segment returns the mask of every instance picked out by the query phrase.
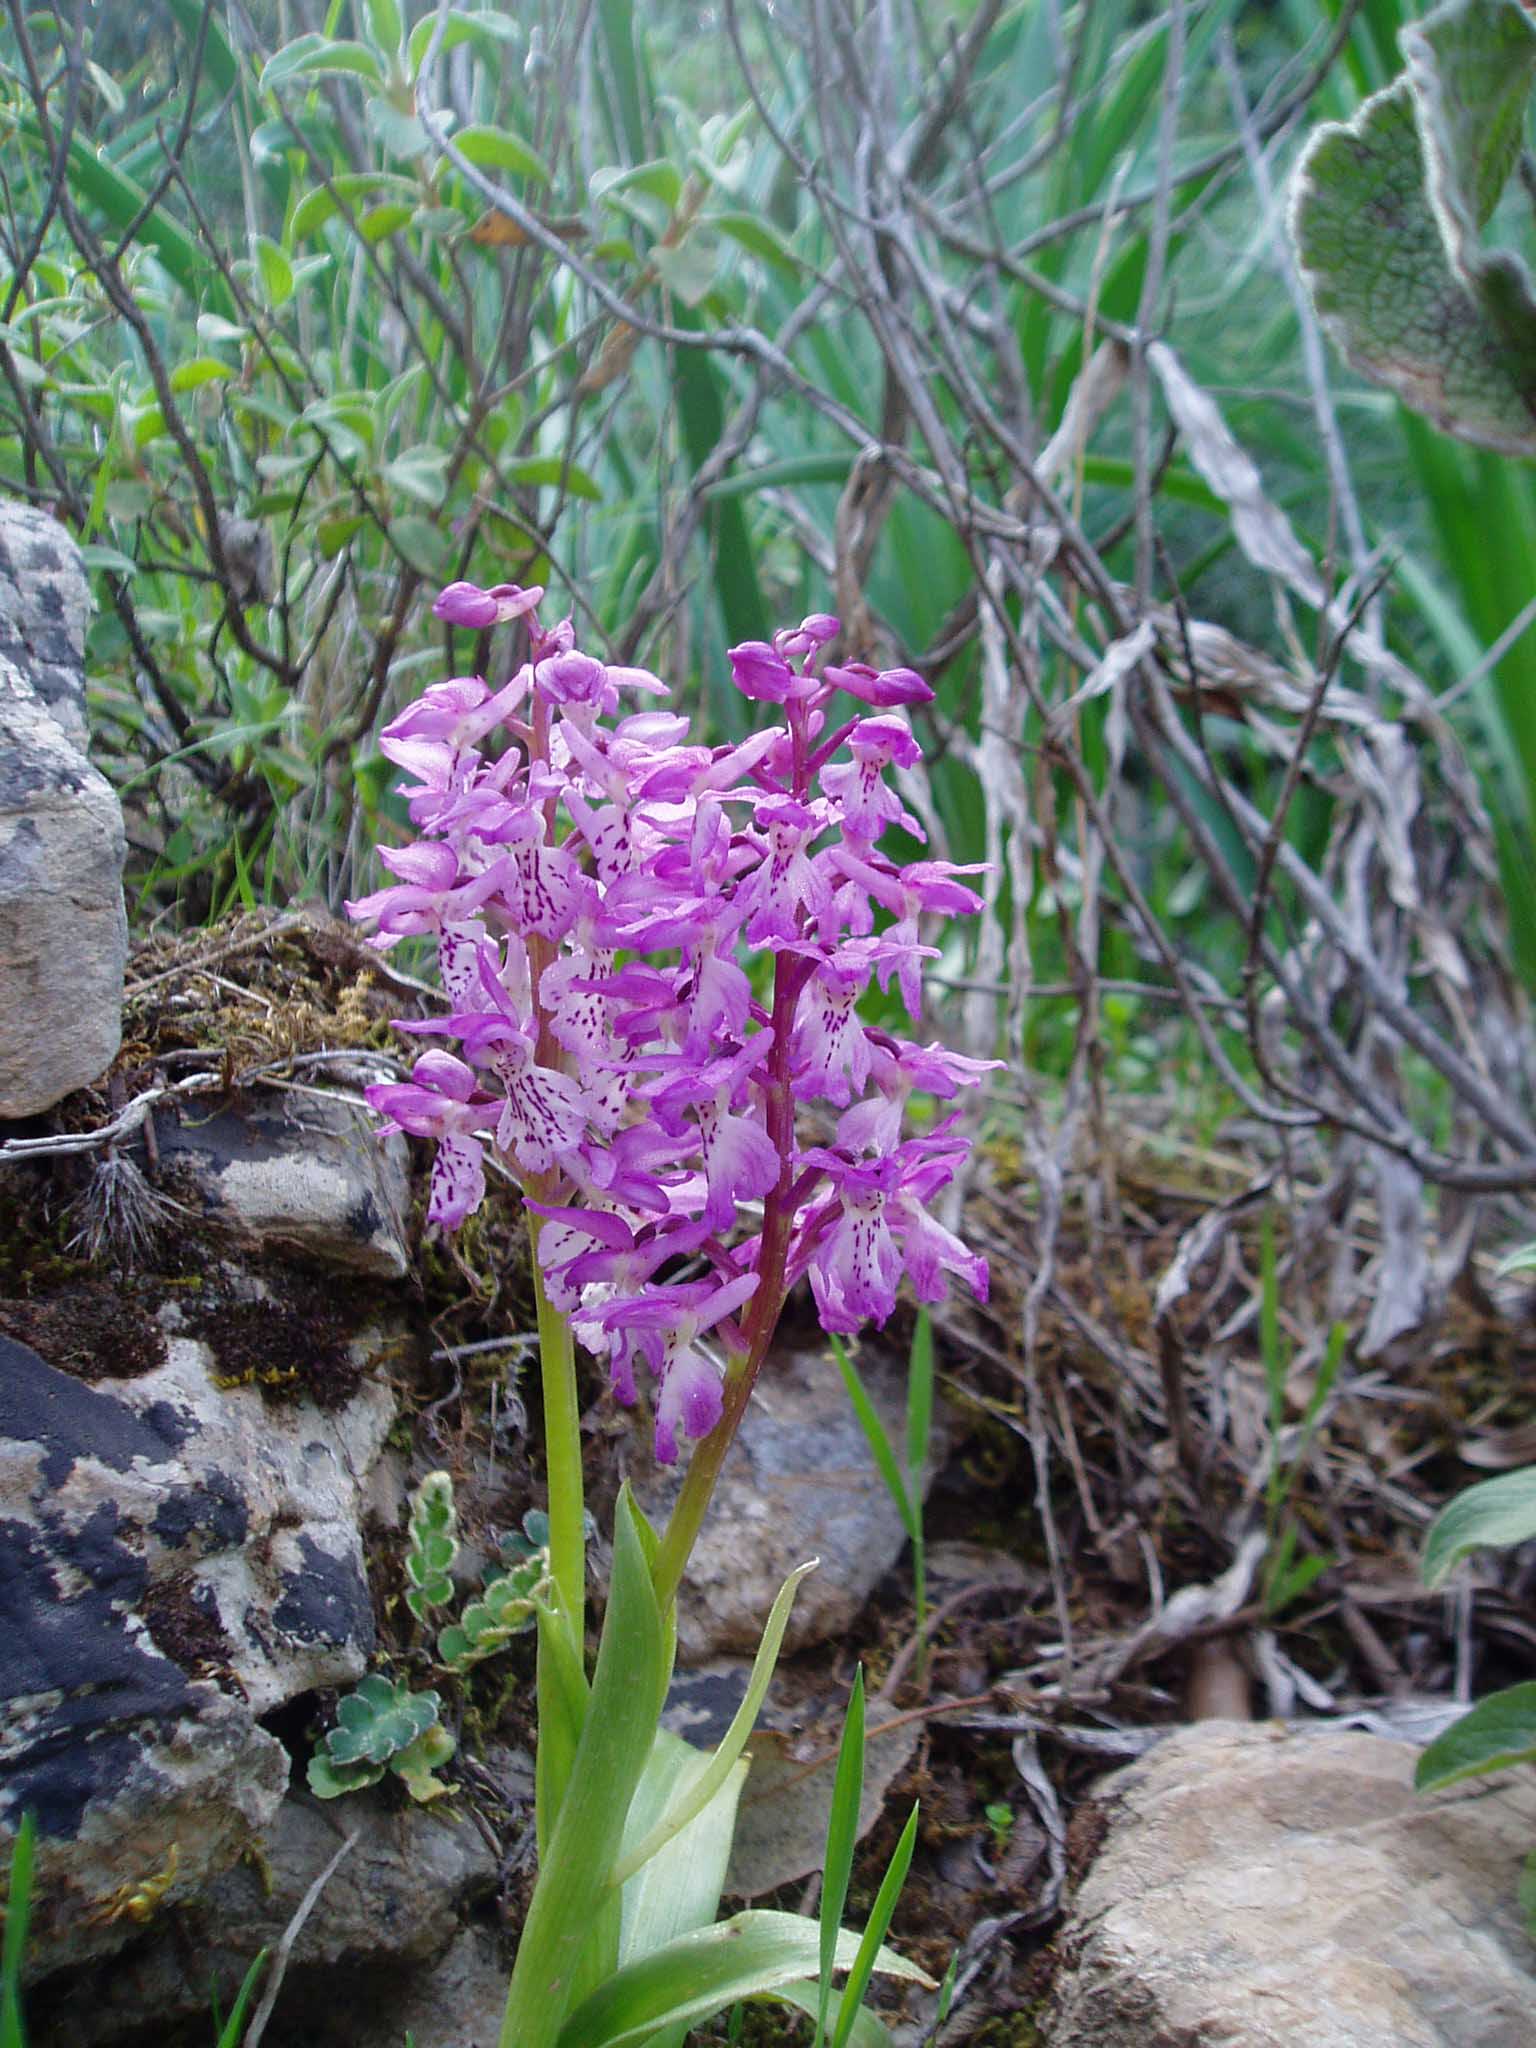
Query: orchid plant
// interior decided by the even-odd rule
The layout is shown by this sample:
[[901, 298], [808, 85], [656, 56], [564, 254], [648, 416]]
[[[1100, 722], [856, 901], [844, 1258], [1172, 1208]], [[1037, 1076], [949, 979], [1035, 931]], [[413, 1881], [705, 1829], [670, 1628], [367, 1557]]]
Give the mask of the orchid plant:
[[[896, 860], [879, 845], [892, 828], [923, 838], [890, 778], [921, 758], [905, 712], [933, 695], [915, 672], [826, 660], [839, 623], [825, 614], [729, 653], [734, 685], [772, 720], [736, 746], [697, 745], [655, 675], [581, 652], [569, 621], [543, 626], [540, 589], [455, 583], [436, 600], [438, 618], [481, 633], [517, 620], [529, 656], [500, 690], [473, 676], [435, 683], [382, 734], [420, 838], [380, 855], [395, 880], [347, 907], [385, 949], [410, 936], [434, 939], [448, 1013], [400, 1028], [432, 1038], [407, 1080], [366, 1091], [388, 1128], [435, 1140], [429, 1221], [452, 1231], [483, 1201], [488, 1158], [520, 1184], [533, 1244], [548, 1478], [548, 1571], [537, 1603], [539, 1740], [535, 1788], [539, 1873], [513, 1973], [500, 2048], [672, 2048], [691, 2025], [745, 1996], [772, 1994], [815, 2009], [816, 1931], [796, 1916], [750, 1912], [714, 1927], [749, 1730], [764, 1696], [800, 1573], [775, 1602], [738, 1722], [708, 1760], [658, 1727], [675, 1644], [674, 1607], [686, 1562], [790, 1292], [804, 1278], [829, 1334], [888, 1320], [905, 1274], [919, 1303], [941, 1300], [951, 1274], [984, 1298], [987, 1268], [932, 1212], [968, 1150], [953, 1113], [918, 1136], [904, 1127], [913, 1094], [951, 1101], [991, 1065], [863, 1023], [859, 1002], [874, 981], [920, 1012], [924, 914], [968, 914], [980, 906], [954, 863]], [[590, 1679], [585, 1662], [585, 1523], [575, 1344], [602, 1360], [615, 1398], [633, 1407], [649, 1394], [657, 1461], [689, 1460], [669, 1521], [658, 1536], [625, 1489], [618, 1503], [605, 1623]], [[849, 2011], [832, 2038], [883, 2040], [868, 2013]], [[819, 1108], [824, 1143], [803, 1142], [801, 1111]], [[824, 1961], [848, 1970], [859, 1952], [850, 1935]], [[881, 1968], [919, 1974], [882, 1947]]]

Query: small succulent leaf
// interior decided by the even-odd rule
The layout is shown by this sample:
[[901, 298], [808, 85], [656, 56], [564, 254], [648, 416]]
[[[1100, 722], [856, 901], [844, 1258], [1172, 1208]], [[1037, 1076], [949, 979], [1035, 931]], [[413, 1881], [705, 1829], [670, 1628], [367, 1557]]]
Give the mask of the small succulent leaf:
[[1536, 1680], [1506, 1688], [1482, 1700], [1424, 1749], [1417, 1763], [1414, 1783], [1418, 1791], [1427, 1791], [1536, 1760]]
[[1485, 252], [1479, 237], [1515, 161], [1524, 103], [1536, 72], [1536, 28], [1513, 0], [1449, 0], [1401, 37], [1410, 68], [1403, 78], [1365, 102], [1350, 122], [1317, 129], [1298, 166], [1291, 225], [1300, 265], [1324, 325], [1354, 365], [1458, 438], [1511, 453], [1536, 454], [1536, 302], [1524, 264], [1506, 251]]
[[534, 1509], [528, 1511], [523, 1518], [523, 1534], [529, 1544], [535, 1549], [542, 1550], [547, 1548], [550, 1540], [550, 1526], [548, 1514], [543, 1510]]
[[447, 1794], [453, 1789], [435, 1777], [434, 1772], [451, 1759], [456, 1749], [455, 1739], [446, 1728], [434, 1722], [390, 1762], [389, 1770], [404, 1782], [412, 1798], [422, 1804]]
[[350, 1792], [364, 1789], [378, 1782], [384, 1775], [384, 1769], [364, 1763], [347, 1768], [339, 1767], [336, 1759], [321, 1749], [310, 1758], [307, 1769], [307, 1780], [311, 1791], [319, 1798], [332, 1799]]
[[439, 1634], [437, 1648], [438, 1662], [449, 1670], [456, 1672], [461, 1670], [474, 1660], [470, 1640], [463, 1626], [459, 1624], [451, 1624]]
[[1471, 1486], [1453, 1498], [1432, 1522], [1425, 1541], [1422, 1572], [1426, 1585], [1432, 1589], [1440, 1585], [1459, 1561], [1480, 1547], [1510, 1547], [1536, 1538], [1536, 1465], [1513, 1471]]

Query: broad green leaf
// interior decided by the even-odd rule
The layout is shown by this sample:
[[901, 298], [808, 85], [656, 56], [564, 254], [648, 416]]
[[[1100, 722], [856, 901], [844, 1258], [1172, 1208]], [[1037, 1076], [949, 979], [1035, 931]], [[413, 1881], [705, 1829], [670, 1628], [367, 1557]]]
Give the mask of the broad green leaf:
[[398, 0], [367, 0], [369, 30], [373, 43], [388, 55], [393, 56], [401, 50], [404, 42], [404, 22]]
[[[450, 12], [445, 18], [439, 49], [443, 55], [464, 42], [473, 42], [487, 61], [494, 63], [500, 55], [500, 46], [515, 41], [521, 31], [511, 14], [489, 13], [474, 15]], [[424, 15], [411, 31], [407, 43], [407, 70], [414, 81], [424, 63], [440, 17], [434, 8]]]
[[1511, 453], [1536, 453], [1536, 303], [1524, 264], [1509, 252], [1484, 250], [1480, 236], [1518, 155], [1526, 100], [1536, 73], [1536, 27], [1515, 0], [1448, 0], [1400, 37], [1409, 70], [1398, 82], [1367, 100], [1349, 124], [1324, 126], [1312, 137], [1298, 170], [1292, 225], [1301, 266], [1323, 321], [1354, 364], [1457, 437]]
[[[569, 2017], [556, 2036], [557, 2048], [638, 2048], [661, 2028], [705, 2022], [742, 1999], [767, 1996], [800, 1984], [820, 1967], [817, 1927], [802, 1915], [754, 1909], [676, 1939], [664, 1948], [617, 1971]], [[890, 1950], [880, 1949], [874, 1966], [886, 1974], [935, 1988], [925, 1972]], [[842, 1971], [852, 1967], [858, 1955], [858, 1937], [846, 1932], [838, 1940], [833, 1966]]]
[[1461, 1558], [1482, 1547], [1508, 1547], [1536, 1538], [1536, 1465], [1475, 1484], [1453, 1498], [1432, 1522], [1426, 1539], [1421, 1572], [1428, 1587], [1438, 1587]]
[[[814, 1559], [798, 1567], [786, 1578], [773, 1604], [758, 1647], [743, 1700], [718, 1747], [668, 1809], [643, 1836], [631, 1833], [611, 1881], [621, 1885], [706, 1809], [727, 1782], [753, 1728], [770, 1684], [799, 1583], [817, 1566]], [[727, 1832], [724, 1851], [729, 1855], [730, 1837]]]
[[506, 128], [479, 125], [464, 128], [452, 138], [454, 147], [476, 168], [500, 170], [546, 183], [550, 182], [551, 173], [544, 161], [523, 138]]
[[407, 514], [390, 520], [388, 530], [391, 541], [405, 560], [425, 577], [442, 577], [448, 573], [453, 561], [453, 542], [439, 526], [419, 515]]
[[[659, 1730], [626, 1820], [622, 1863], [636, 1864], [635, 1874], [623, 1884], [619, 1960], [622, 1965], [657, 1950], [679, 1935], [714, 1922], [729, 1860], [738, 1799], [749, 1766], [739, 1759], [715, 1780], [709, 1800], [696, 1804], [693, 1795], [709, 1771], [711, 1760], [669, 1731]], [[691, 1817], [653, 1853], [639, 1859], [634, 1850], [658, 1831], [665, 1817], [685, 1803], [691, 1807]]]
[[258, 235], [253, 238], [254, 259], [267, 303], [275, 308], [284, 305], [293, 296], [294, 274], [290, 259], [277, 243], [265, 235]]
[[[523, 2048], [549, 2048], [559, 2035], [579, 1969], [595, 1967], [587, 1936], [601, 1916], [608, 1875], [620, 1851], [627, 1812], [648, 1760], [670, 1670], [666, 1652], [667, 1632], [657, 1603], [636, 1511], [626, 1486], [618, 1501], [609, 1600], [588, 1705], [570, 1775], [522, 1931], [509, 1994], [504, 2034]], [[596, 1966], [611, 1966], [610, 1959], [597, 1957]], [[615, 1914], [614, 1960], [619, 1929]]]
[[201, 356], [179, 363], [170, 372], [169, 381], [172, 391], [178, 394], [197, 390], [212, 382], [226, 380], [234, 374], [232, 366], [216, 358]]
[[[891, 2035], [874, 2015], [855, 2001], [852, 2030], [848, 2038], [849, 2048], [891, 2048]], [[815, 2021], [820, 2009], [820, 1990], [816, 1984], [807, 1982], [780, 1986], [774, 1995], [779, 2002], [797, 2007]], [[839, 2023], [844, 2005], [844, 1994], [834, 1991], [828, 2005], [828, 2018], [834, 2027]]]
[[652, 259], [664, 285], [689, 308], [701, 305], [713, 287], [718, 269], [718, 249], [708, 237], [696, 229], [677, 244], [658, 244], [652, 253]]
[[560, 457], [535, 457], [516, 458], [502, 465], [502, 473], [509, 482], [562, 487], [567, 495], [591, 501], [600, 501], [604, 495], [601, 487], [589, 473], [578, 465], [566, 462]]
[[138, 564], [122, 552], [109, 546], [95, 543], [81, 544], [79, 551], [82, 563], [88, 570], [99, 570], [123, 576], [137, 576]]
[[412, 160], [422, 157], [428, 149], [429, 138], [425, 122], [414, 113], [402, 111], [387, 98], [381, 96], [368, 99], [365, 111], [365, 123], [370, 134], [377, 138], [387, 152], [397, 157]]
[[640, 193], [659, 200], [669, 213], [675, 210], [682, 195], [684, 180], [682, 171], [669, 160], [657, 160], [626, 168], [616, 169], [600, 168], [590, 178], [589, 189], [594, 199], [605, 199], [620, 193]]
[[1465, 1779], [1536, 1760], [1536, 1681], [1529, 1681], [1492, 1694], [1471, 1709], [1422, 1752], [1415, 1771], [1415, 1788], [1420, 1791], [1438, 1789]]
[[264, 67], [259, 82], [259, 89], [265, 93], [297, 79], [305, 80], [330, 75], [355, 75], [382, 89], [383, 72], [376, 55], [361, 43], [332, 39], [316, 32], [303, 34], [273, 55]]
[[340, 173], [330, 183], [306, 194], [295, 207], [289, 223], [289, 238], [292, 243], [307, 238], [338, 213], [342, 203], [355, 212], [354, 201], [384, 191], [393, 191], [414, 198], [418, 190], [416, 182], [397, 173], [378, 172]]
[[206, 313], [199, 316], [196, 325], [196, 331], [200, 340], [210, 345], [241, 343], [249, 338], [250, 331], [248, 327], [212, 313]]
[[396, 490], [432, 507], [440, 506], [447, 491], [447, 454], [442, 450], [422, 445], [406, 450], [383, 466], [381, 474]]
[[371, 245], [386, 239], [411, 224], [416, 214], [415, 204], [396, 201], [388, 201], [365, 211], [358, 224], [362, 240]]

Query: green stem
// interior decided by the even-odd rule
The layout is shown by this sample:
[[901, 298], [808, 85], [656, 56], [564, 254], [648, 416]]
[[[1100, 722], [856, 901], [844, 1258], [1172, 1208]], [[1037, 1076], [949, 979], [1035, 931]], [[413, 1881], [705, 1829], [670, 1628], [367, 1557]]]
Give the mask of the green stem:
[[539, 1332], [550, 1533], [551, 1572], [561, 1613], [579, 1650], [584, 1634], [585, 1568], [585, 1536], [582, 1457], [573, 1340], [568, 1318], [552, 1306], [546, 1295], [538, 1252], [541, 1219], [531, 1210], [528, 1215]]
[[663, 1612], [675, 1598], [684, 1569], [708, 1507], [718, 1475], [747, 1404], [756, 1375], [746, 1354], [732, 1354], [728, 1361], [723, 1390], [723, 1413], [714, 1431], [696, 1446], [664, 1531], [653, 1570], [653, 1584]]

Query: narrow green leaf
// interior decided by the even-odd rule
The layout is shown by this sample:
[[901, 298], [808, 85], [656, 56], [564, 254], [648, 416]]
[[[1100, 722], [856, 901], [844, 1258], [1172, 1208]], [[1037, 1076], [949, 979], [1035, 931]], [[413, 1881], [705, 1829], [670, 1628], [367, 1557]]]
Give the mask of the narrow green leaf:
[[[849, 2048], [891, 2048], [891, 2034], [874, 2016], [855, 2001], [852, 2031], [849, 2037]], [[780, 2002], [796, 2007], [815, 2020], [820, 2004], [820, 1987], [814, 1982], [780, 1986], [774, 1995]], [[834, 1991], [830, 2002], [829, 2017], [834, 2027], [840, 2023], [844, 2002], [844, 1994]]]
[[477, 125], [463, 129], [452, 137], [454, 147], [476, 168], [500, 170], [548, 184], [552, 175], [547, 164], [524, 139], [511, 130], [485, 125]]
[[24, 1812], [12, 1846], [6, 1911], [0, 1951], [0, 2048], [24, 2048], [25, 2039], [20, 2000], [21, 1973], [31, 1908], [36, 1836], [35, 1815]]
[[258, 1953], [246, 1972], [228, 2017], [219, 2033], [217, 2048], [239, 2048], [245, 2017], [270, 1951], [264, 1947]]
[[1473, 1707], [1422, 1752], [1415, 1771], [1415, 1788], [1420, 1791], [1434, 1790], [1468, 1778], [1536, 1761], [1536, 1681], [1528, 1681], [1494, 1693]]
[[814, 2042], [818, 2048], [825, 2035], [833, 1969], [857, 1840], [864, 1768], [865, 1732], [864, 1678], [862, 1665], [858, 1666], [845, 1717], [829, 1813], [819, 1917], [818, 1946], [820, 1992]]
[[882, 1949], [881, 1945], [907, 1877], [915, 1845], [920, 1810], [915, 1804], [885, 1873], [846, 1982], [840, 2014], [832, 2037], [831, 2048], [848, 2048], [861, 2001]]
[[858, 1419], [878, 1470], [897, 1508], [910, 1539], [920, 1537], [921, 1523], [884, 1423], [874, 1406], [855, 1364], [840, 1338], [833, 1334], [829, 1339]]
[[[196, 301], [201, 299], [229, 317], [236, 311], [224, 281], [200, 245], [161, 204], [138, 223], [135, 240], [153, 250], [171, 278]], [[122, 230], [138, 219], [147, 197], [142, 187], [93, 152], [78, 135], [70, 141], [66, 172], [72, 193], [98, 208], [112, 226]], [[47, 149], [35, 116], [24, 112], [16, 120], [16, 133], [40, 149]]]
[[[568, 2018], [557, 2036], [557, 2048], [637, 2048], [666, 2026], [701, 2024], [744, 1998], [768, 1996], [800, 1983], [818, 1968], [818, 1931], [807, 1918], [794, 1914], [757, 1909], [685, 1935], [614, 1974]], [[875, 1964], [883, 1973], [934, 1988], [932, 1980], [916, 1966], [888, 1949], [880, 1950]], [[838, 1942], [833, 1967], [851, 1969], [858, 1954], [858, 1939], [847, 1933]]]
[[1426, 1540], [1422, 1565], [1423, 1580], [1431, 1589], [1441, 1584], [1455, 1565], [1472, 1551], [1486, 1547], [1508, 1547], [1536, 1538], [1536, 1465], [1475, 1484], [1452, 1499], [1431, 1524]]
[[[237, 59], [223, 25], [220, 6], [207, 7], [204, 0], [168, 0], [169, 9], [181, 30], [189, 51], [195, 48], [199, 34], [203, 35], [203, 67], [208, 80], [219, 95], [227, 95], [234, 90], [239, 74]], [[205, 12], [208, 17], [206, 31], [202, 28]]]
[[907, 1469], [912, 1487], [921, 1493], [931, 1443], [934, 1379], [932, 1325], [928, 1309], [919, 1309], [914, 1331], [910, 1355], [907, 1394]]

